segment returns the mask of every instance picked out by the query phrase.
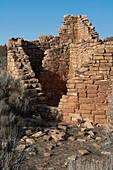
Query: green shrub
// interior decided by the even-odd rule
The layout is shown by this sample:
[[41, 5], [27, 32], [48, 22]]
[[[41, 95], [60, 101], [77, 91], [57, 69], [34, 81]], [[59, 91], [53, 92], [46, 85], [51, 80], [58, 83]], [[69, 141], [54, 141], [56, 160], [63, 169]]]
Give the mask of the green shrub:
[[24, 158], [22, 154], [18, 153], [15, 148], [16, 148], [17, 143], [21, 134], [19, 134], [19, 130], [20, 130], [19, 124], [23, 117], [25, 117], [30, 110], [29, 105], [29, 101], [27, 100], [25, 95], [23, 95], [22, 88], [21, 88], [19, 80], [14, 80], [11, 75], [7, 72], [2, 72], [2, 74], [0, 76], [0, 170], [3, 169], [3, 170], [14, 169], [14, 167], [19, 166], [23, 163]]

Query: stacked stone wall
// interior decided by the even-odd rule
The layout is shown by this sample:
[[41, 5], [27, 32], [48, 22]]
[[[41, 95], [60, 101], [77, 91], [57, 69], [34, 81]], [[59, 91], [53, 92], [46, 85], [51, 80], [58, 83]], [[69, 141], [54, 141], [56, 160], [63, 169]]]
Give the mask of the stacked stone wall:
[[[39, 67], [40, 61], [41, 60], [38, 56], [43, 57], [43, 55], [42, 50], [37, 49], [35, 45], [23, 40], [24, 39], [18, 38], [10, 38], [8, 44], [8, 56], [7, 58], [8, 62], [7, 69], [12, 76], [16, 79], [20, 79], [21, 84], [23, 88], [23, 93], [27, 93], [29, 96], [29, 100], [31, 104], [33, 107], [37, 105], [37, 103], [45, 104], [45, 100], [42, 93], [41, 86], [38, 79], [36, 75], [36, 72]], [[39, 66], [35, 68], [34, 61], [37, 62], [37, 66]], [[37, 59], [35, 56], [35, 55], [37, 55]], [[32, 53], [32, 57], [31, 55]], [[34, 109], [35, 111], [35, 108]]]
[[61, 28], [60, 30], [59, 28], [59, 35], [61, 44], [63, 42], [70, 43], [74, 42], [73, 43], [78, 41], [82, 39], [86, 41], [89, 40], [94, 39], [98, 39], [98, 34], [95, 30], [95, 27], [91, 25], [93, 24], [91, 23], [90, 23], [87, 17], [87, 15], [81, 15], [77, 16], [73, 15], [69, 16], [71, 15], [65, 15], [64, 18], [63, 24]]
[[109, 99], [111, 94], [113, 81], [113, 42], [105, 42], [102, 40], [98, 39], [98, 34], [95, 30], [95, 28], [89, 21], [86, 15], [77, 16], [73, 15], [65, 15], [64, 18], [63, 24], [59, 32], [58, 36], [53, 36], [49, 35], [45, 36], [40, 35], [38, 40], [26, 41], [21, 38], [13, 38], [9, 39], [8, 46], [8, 71], [16, 78], [20, 78], [24, 91], [29, 92], [29, 98], [33, 106], [36, 105], [37, 110], [42, 112], [43, 117], [49, 116], [49, 112], [54, 114], [53, 118], [58, 114], [57, 109], [50, 106], [58, 106], [59, 114], [63, 121], [75, 121], [80, 118], [87, 118], [93, 122], [104, 123], [106, 122], [107, 115], [109, 111]]
[[48, 105], [54, 106], [58, 106], [58, 104], [62, 95], [65, 94], [66, 94], [66, 83], [68, 79], [69, 67], [69, 57], [70, 53], [69, 48], [67, 45], [63, 44], [64, 45], [56, 46], [48, 50], [46, 50], [44, 60], [43, 58], [42, 65], [42, 69], [40, 73], [40, 77], [39, 78], [42, 86], [42, 90], [46, 99]]
[[85, 43], [72, 44], [70, 50], [70, 58], [72, 62], [70, 62], [72, 70], [73, 70], [73, 77], [68, 80], [67, 83], [67, 95], [63, 96], [60, 103], [59, 104], [59, 111], [63, 116], [63, 120], [68, 121], [75, 121], [81, 117], [84, 119], [84, 118], [88, 118], [90, 120], [94, 122], [102, 123], [102, 124], [106, 122], [108, 113], [109, 113], [110, 96], [112, 92], [113, 76], [112, 74], [113, 70], [113, 42], [103, 42], [99, 40], [96, 42]]

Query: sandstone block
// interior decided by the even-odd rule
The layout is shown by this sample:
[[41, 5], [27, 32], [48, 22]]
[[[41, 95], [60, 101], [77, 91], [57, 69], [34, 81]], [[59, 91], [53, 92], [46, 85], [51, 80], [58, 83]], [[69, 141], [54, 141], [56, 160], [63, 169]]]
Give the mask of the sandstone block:
[[53, 154], [49, 153], [45, 152], [44, 155], [46, 157], [48, 157], [52, 155]]
[[100, 60], [104, 59], [104, 56], [98, 55], [100, 56], [94, 56], [95, 61], [96, 60]]
[[65, 107], [63, 110], [64, 113], [74, 113], [75, 112], [75, 108], [70, 108], [72, 107], [68, 108]]
[[106, 48], [106, 52], [109, 53], [113, 53], [113, 47], [108, 47], [110, 48]]
[[87, 94], [95, 94], [99, 91], [96, 90], [93, 90], [93, 87], [92, 90], [87, 90]]
[[105, 50], [104, 48], [98, 48], [96, 49], [95, 49], [94, 53], [97, 54], [97, 53], [102, 54], [104, 54]]
[[71, 121], [71, 117], [69, 116], [67, 116], [63, 115], [63, 121], [70, 122]]
[[105, 113], [105, 111], [103, 110], [95, 110], [97, 111], [92, 111], [92, 114], [95, 115], [104, 115]]
[[72, 84], [66, 84], [66, 87], [70, 89], [74, 89], [75, 88], [75, 84], [74, 83]]
[[79, 103], [88, 103], [86, 104], [90, 103], [93, 103], [94, 101], [94, 99], [92, 98], [79, 98]]
[[86, 85], [84, 84], [76, 84], [76, 88], [81, 89], [85, 89], [86, 87]]
[[110, 69], [111, 68], [106, 66], [105, 68], [105, 66], [101, 67], [103, 66], [99, 67], [99, 70], [105, 71], [109, 71]]
[[87, 85], [87, 90], [92, 90], [96, 91], [98, 87], [99, 86], [95, 85], [91, 84], [92, 85]]
[[[103, 75], [99, 75], [101, 76], [91, 76], [91, 79], [94, 80], [103, 80]], [[102, 69], [105, 70], [109, 70], [106, 68]]]
[[76, 96], [69, 96], [68, 101], [68, 102], [72, 103], [76, 103], [78, 101], [78, 97]]
[[87, 110], [80, 110], [82, 109], [78, 110], [77, 111], [78, 114], [82, 114], [83, 117], [83, 114], [89, 114], [87, 115], [91, 114], [91, 111]]
[[86, 98], [86, 93], [79, 93], [79, 98]]
[[79, 150], [78, 152], [82, 155], [88, 155], [89, 153], [89, 151], [85, 150]]
[[103, 114], [99, 115], [95, 115], [95, 119], [106, 119], [106, 115], [101, 115]]
[[26, 141], [26, 143], [33, 144], [35, 143], [35, 140], [33, 139], [27, 138]]
[[95, 110], [95, 106], [92, 104], [80, 104], [80, 109], [83, 110], [90, 110], [88, 111], [93, 110], [91, 111]]

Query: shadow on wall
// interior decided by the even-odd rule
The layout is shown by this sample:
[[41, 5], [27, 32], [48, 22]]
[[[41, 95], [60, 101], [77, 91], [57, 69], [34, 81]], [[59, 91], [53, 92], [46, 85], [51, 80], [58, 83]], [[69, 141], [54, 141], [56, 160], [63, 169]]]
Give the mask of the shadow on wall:
[[66, 94], [67, 91], [66, 86], [66, 82], [62, 80], [62, 78], [57, 74], [53, 72], [50, 71], [48, 66], [48, 70], [44, 69], [42, 66], [42, 61], [44, 57], [44, 51], [47, 49], [44, 49], [44, 47], [38, 44], [38, 45], [34, 43], [25, 41], [24, 43], [23, 41], [23, 47], [24, 51], [29, 57], [29, 58], [31, 65], [32, 68], [35, 73], [36, 78], [38, 78], [40, 83], [42, 87], [42, 92], [44, 95], [46, 102], [47, 105], [49, 106], [53, 106], [57, 107], [61, 97], [62, 97], [63, 94]]
[[[22, 45], [24, 52], [27, 53], [25, 54], [29, 56], [29, 60], [31, 64], [31, 66], [33, 70], [34, 71], [37, 78], [38, 78], [39, 72], [40, 74], [40, 69], [42, 65], [42, 61], [44, 57], [44, 48], [43, 50], [40, 46], [39, 48], [39, 44], [40, 43], [36, 42], [32, 43], [33, 42], [24, 41], [23, 43], [23, 47]], [[35, 43], [39, 43], [38, 44], [37, 44]]]
[[45, 97], [47, 105], [51, 106], [55, 106], [57, 107], [61, 97], [62, 97], [63, 94], [66, 94], [67, 91], [66, 86], [66, 82], [62, 80], [60, 76], [59, 75], [52, 72], [48, 70], [42, 69], [42, 72], [40, 74], [39, 79], [42, 86], [42, 91]]

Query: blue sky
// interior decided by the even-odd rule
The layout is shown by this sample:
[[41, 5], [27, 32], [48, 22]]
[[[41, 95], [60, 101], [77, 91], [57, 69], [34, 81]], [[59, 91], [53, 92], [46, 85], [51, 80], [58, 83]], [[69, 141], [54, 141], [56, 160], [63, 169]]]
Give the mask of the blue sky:
[[99, 34], [101, 39], [102, 38], [112, 36], [113, 36], [113, 0], [60, 0], [0, 0], [0, 44], [7, 44], [9, 38], [12, 37], [22, 37], [27, 40], [38, 39], [39, 35], [44, 35], [49, 34], [54, 35], [58, 35], [58, 30], [61, 26], [61, 22], [63, 19], [64, 14], [69, 14], [80, 15], [87, 14], [90, 22], [96, 27], [96, 30]]

